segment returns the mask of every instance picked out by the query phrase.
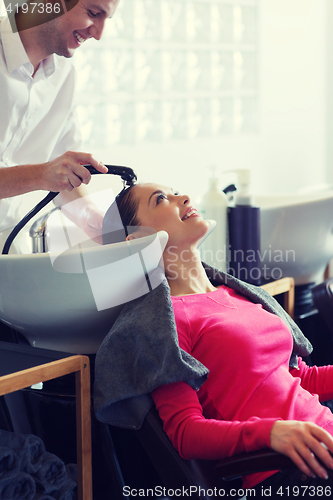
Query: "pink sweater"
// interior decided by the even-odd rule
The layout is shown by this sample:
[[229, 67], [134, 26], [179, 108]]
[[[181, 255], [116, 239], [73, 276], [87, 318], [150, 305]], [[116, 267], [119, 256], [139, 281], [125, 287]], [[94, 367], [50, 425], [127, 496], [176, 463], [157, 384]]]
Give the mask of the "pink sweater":
[[[264, 310], [261, 305], [254, 304], [228, 287], [224, 286], [213, 292], [177, 297], [172, 297], [180, 347], [204, 364], [210, 371], [208, 379], [197, 392], [183, 381], [159, 387], [153, 391], [152, 396], [164, 424], [164, 429], [183, 458], [219, 459], [239, 453], [270, 447], [270, 432], [275, 420], [298, 420], [315, 422], [333, 435], [333, 416], [329, 409], [319, 404], [319, 396], [322, 401], [333, 398], [333, 366], [323, 367], [309, 367], [299, 358], [299, 369], [289, 369], [289, 360], [292, 349], [292, 337], [288, 328], [280, 318]], [[268, 477], [272, 472], [251, 475], [243, 478], [243, 487], [251, 487]]]

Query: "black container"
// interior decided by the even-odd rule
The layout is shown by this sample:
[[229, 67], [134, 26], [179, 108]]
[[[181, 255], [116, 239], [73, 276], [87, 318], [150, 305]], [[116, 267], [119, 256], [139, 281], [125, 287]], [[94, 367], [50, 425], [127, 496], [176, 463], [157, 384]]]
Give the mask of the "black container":
[[232, 275], [250, 284], [261, 285], [261, 265], [260, 252], [261, 248], [260, 237], [260, 208], [247, 205], [237, 205], [234, 207], [229, 207], [228, 212], [229, 242], [229, 253], [228, 257], [229, 267], [228, 272]]

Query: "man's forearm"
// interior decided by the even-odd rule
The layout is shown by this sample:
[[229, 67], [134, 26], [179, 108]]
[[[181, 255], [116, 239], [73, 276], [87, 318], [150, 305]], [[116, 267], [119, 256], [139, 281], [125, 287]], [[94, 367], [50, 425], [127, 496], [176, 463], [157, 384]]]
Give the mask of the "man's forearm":
[[12, 197], [36, 190], [43, 189], [43, 181], [42, 172], [45, 164], [38, 164], [36, 165], [21, 165], [17, 166], [0, 168], [0, 199]]
[[82, 184], [88, 184], [91, 177], [90, 172], [82, 165], [90, 164], [102, 173], [107, 173], [107, 168], [95, 159], [91, 154], [68, 151], [61, 156], [49, 162], [35, 165], [21, 165], [13, 167], [6, 167], [0, 168], [0, 198], [6, 198], [15, 196], [39, 189], [55, 192], [71, 191]]

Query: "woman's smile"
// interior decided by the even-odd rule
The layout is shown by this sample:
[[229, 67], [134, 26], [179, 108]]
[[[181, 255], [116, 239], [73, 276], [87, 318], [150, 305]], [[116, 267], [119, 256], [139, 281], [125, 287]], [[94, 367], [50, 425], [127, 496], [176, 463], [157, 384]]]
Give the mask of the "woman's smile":
[[197, 209], [193, 207], [189, 207], [185, 213], [181, 220], [184, 221], [191, 217], [200, 217], [201, 215], [197, 210]]

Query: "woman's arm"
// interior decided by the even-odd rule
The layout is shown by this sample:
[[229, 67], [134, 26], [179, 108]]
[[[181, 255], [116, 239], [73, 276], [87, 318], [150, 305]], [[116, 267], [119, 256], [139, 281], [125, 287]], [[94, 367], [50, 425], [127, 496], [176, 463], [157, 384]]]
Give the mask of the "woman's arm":
[[196, 393], [186, 382], [179, 382], [159, 387], [152, 392], [153, 399], [164, 424], [164, 429], [175, 447], [184, 459], [198, 458], [212, 460], [218, 460], [238, 453], [247, 452], [269, 447], [278, 452], [289, 456], [300, 470], [309, 476], [317, 475], [323, 478], [327, 477], [327, 473], [316, 457], [329, 469], [333, 469], [333, 438], [329, 433], [312, 422], [286, 421], [275, 419], [261, 419], [254, 417], [246, 421], [229, 421], [210, 419], [205, 419]]
[[299, 377], [301, 380], [301, 386], [311, 393], [319, 395], [320, 401], [325, 401], [333, 399], [333, 365], [316, 367], [318, 366], [309, 366], [300, 358], [298, 358], [298, 363], [299, 369], [291, 369], [290, 372], [294, 377]]
[[270, 447], [270, 433], [273, 425], [277, 419], [261, 419], [254, 417], [244, 422], [207, 419], [203, 416], [203, 411], [196, 392], [186, 382], [178, 382], [159, 387], [152, 392], [153, 399], [164, 424], [164, 429], [175, 447], [184, 459], [198, 458], [207, 459], [220, 459], [239, 453]]

